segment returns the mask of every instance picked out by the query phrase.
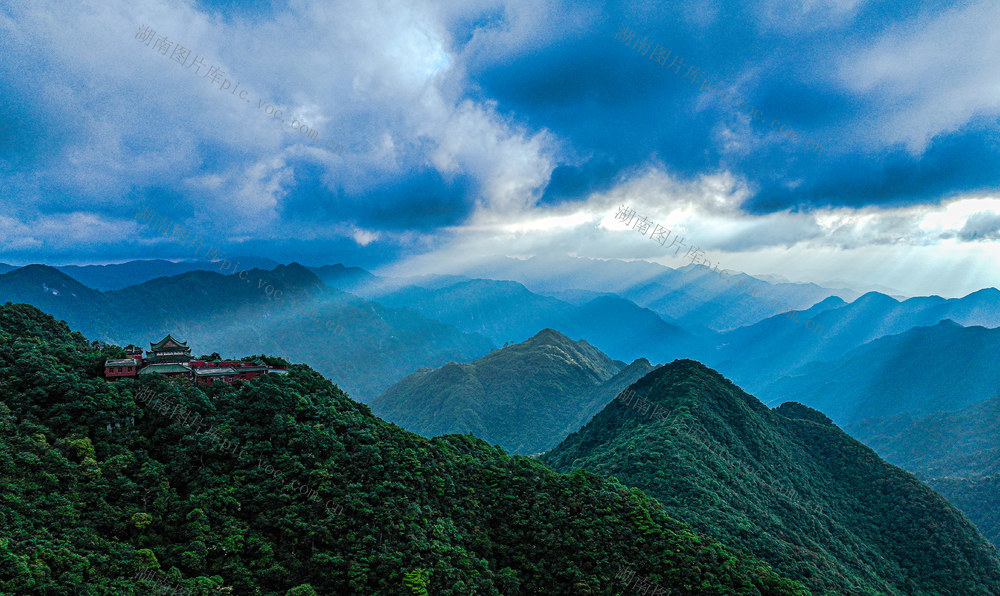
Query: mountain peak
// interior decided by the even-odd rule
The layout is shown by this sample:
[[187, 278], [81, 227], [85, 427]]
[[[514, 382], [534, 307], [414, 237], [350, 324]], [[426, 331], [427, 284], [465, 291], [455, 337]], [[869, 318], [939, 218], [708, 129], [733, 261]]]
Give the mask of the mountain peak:
[[787, 418], [806, 420], [821, 424], [832, 425], [833, 423], [831, 419], [821, 412], [797, 402], [786, 402], [771, 410]]
[[806, 312], [813, 311], [829, 310], [834, 308], [838, 308], [847, 304], [849, 304], [839, 296], [832, 295], [811, 306]]
[[524, 454], [539, 453], [551, 447], [567, 433], [579, 428], [594, 413], [614, 398], [621, 386], [608, 384], [624, 367], [584, 341], [574, 341], [549, 327], [527, 340], [495, 351], [473, 362], [447, 365], [432, 371], [418, 373], [404, 378], [370, 403], [373, 412], [414, 432], [428, 436], [472, 431], [478, 436], [509, 451]]
[[[631, 386], [637, 396], [624, 394], [602, 410], [587, 425], [540, 458], [561, 474], [583, 469], [635, 486], [658, 500], [669, 514], [692, 523], [696, 530], [760, 557], [780, 571], [805, 577], [811, 593], [949, 593], [944, 564], [939, 566], [941, 574], [925, 571], [935, 558], [916, 567], [907, 563], [913, 557], [900, 546], [919, 552], [954, 552], [956, 564], [975, 581], [992, 582], [999, 572], [994, 552], [966, 519], [941, 497], [903, 471], [885, 464], [870, 450], [848, 436], [819, 412], [797, 403], [787, 403], [772, 411], [711, 369], [691, 360], [676, 360], [652, 372]], [[927, 519], [950, 531], [927, 532]], [[809, 548], [802, 546], [800, 535], [808, 535]], [[859, 546], [871, 555], [858, 557]], [[886, 560], [885, 565], [875, 566], [872, 561]]]
[[545, 328], [540, 331], [534, 336], [528, 339], [525, 343], [546, 343], [553, 344], [576, 343], [576, 342], [563, 334], [551, 328]]
[[978, 298], [987, 298], [996, 300], [1000, 298], [1000, 289], [993, 287], [987, 287], [968, 294], [965, 298], [975, 297]]
[[899, 304], [899, 301], [889, 296], [879, 292], [873, 291], [869, 291], [855, 300], [854, 304], [867, 304], [890, 305], [894, 305]]
[[7, 281], [21, 283], [42, 283], [48, 286], [55, 286], [64, 289], [78, 289], [86, 291], [92, 291], [91, 289], [77, 281], [70, 276], [54, 267], [40, 264], [31, 264], [11, 271], [2, 275]]

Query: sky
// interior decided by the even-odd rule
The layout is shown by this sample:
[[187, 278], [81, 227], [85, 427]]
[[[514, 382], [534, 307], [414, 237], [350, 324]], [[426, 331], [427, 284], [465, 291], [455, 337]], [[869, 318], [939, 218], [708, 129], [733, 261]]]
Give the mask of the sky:
[[[697, 257], [711, 266], [795, 281], [892, 289], [906, 295], [960, 296], [998, 283], [1000, 272], [1000, 34], [1000, 3], [992, 2], [720, 1], [583, 3], [528, 0], [286, 1], [4, 0], [0, 10], [0, 262], [66, 264], [119, 262], [139, 258], [193, 259], [204, 254], [197, 244], [162, 235], [194, 237], [228, 255], [254, 255], [314, 265], [344, 263], [387, 273], [453, 272], [499, 256], [561, 255], [648, 260], [679, 268]], [[652, 224], [646, 234], [616, 217], [625, 206]], [[656, 225], [671, 232], [668, 243], [649, 242]]]

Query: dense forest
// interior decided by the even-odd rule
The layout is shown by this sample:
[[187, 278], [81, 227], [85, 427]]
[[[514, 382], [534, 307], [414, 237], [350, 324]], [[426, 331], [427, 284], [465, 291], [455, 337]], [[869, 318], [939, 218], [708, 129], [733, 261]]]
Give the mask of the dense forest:
[[646, 593], [749, 594], [807, 594], [805, 588], [749, 555], [739, 553], [667, 515], [661, 505], [639, 491], [583, 471], [562, 476], [529, 457], [510, 457], [476, 438], [454, 435], [428, 440], [380, 420], [306, 365], [293, 365], [288, 375], [269, 375], [236, 385], [204, 388], [158, 380], [107, 382], [100, 376], [105, 357], [121, 355], [120, 347], [94, 343], [31, 306], [8, 304], [0, 308], [0, 458], [0, 591], [7, 593], [151, 593], [157, 584], [181, 588], [195, 594], [624, 594], [646, 589]]
[[1000, 545], [1000, 513], [995, 505], [1000, 491], [1000, 435], [996, 432], [1000, 424], [1000, 395], [952, 412], [941, 411], [921, 417], [906, 414], [890, 417], [862, 420], [844, 429], [869, 445], [887, 460], [913, 473], [960, 508], [995, 545]]
[[553, 329], [544, 329], [528, 340], [496, 350], [484, 357], [469, 363], [451, 363], [434, 370], [422, 370], [407, 376], [368, 404], [376, 415], [426, 437], [452, 433], [470, 433], [511, 453], [530, 455], [539, 453], [556, 445], [568, 434], [578, 429], [609, 402], [624, 388], [654, 368], [646, 359], [639, 359], [629, 365], [612, 359], [585, 341], [574, 341]]
[[[910, 474], [879, 459], [875, 453], [834, 426], [824, 414], [792, 402], [772, 410], [711, 369], [691, 360], [679, 360], [657, 369], [630, 387], [630, 393], [617, 398], [581, 429], [541, 458], [560, 472], [587, 470], [640, 488], [661, 502], [668, 513], [733, 547], [743, 549], [769, 562], [780, 572], [800, 580], [816, 593], [845, 594], [1000, 594], [1000, 558], [995, 550], [959, 511]], [[660, 408], [661, 416], [647, 416], [651, 408]]]

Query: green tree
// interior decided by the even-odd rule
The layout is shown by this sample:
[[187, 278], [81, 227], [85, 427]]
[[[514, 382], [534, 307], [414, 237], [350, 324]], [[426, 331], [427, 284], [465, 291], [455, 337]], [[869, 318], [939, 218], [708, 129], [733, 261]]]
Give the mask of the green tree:
[[428, 596], [428, 592], [427, 587], [429, 583], [430, 572], [421, 568], [417, 568], [407, 573], [404, 577], [404, 583], [418, 596]]

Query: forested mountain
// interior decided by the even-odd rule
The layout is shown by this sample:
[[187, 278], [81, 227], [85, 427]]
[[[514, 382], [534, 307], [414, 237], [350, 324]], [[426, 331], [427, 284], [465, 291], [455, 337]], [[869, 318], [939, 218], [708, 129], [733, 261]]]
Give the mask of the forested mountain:
[[1000, 548], [1000, 491], [1000, 473], [995, 473], [978, 477], [952, 477], [930, 478], [925, 481], [960, 509], [994, 545]]
[[919, 418], [906, 414], [889, 418], [867, 419], [845, 426], [845, 430], [874, 449], [888, 461], [914, 473], [958, 506], [995, 545], [1000, 545], [1000, 424], [1000, 395], [953, 412], [939, 412]]
[[408, 376], [370, 403], [376, 415], [427, 437], [451, 433], [470, 433], [492, 444], [498, 444], [509, 452], [524, 454], [538, 453], [555, 445], [568, 434], [579, 428], [595, 413], [605, 406], [624, 387], [654, 369], [646, 359], [638, 360], [629, 365], [611, 359], [585, 341], [574, 341], [551, 329], [545, 329], [525, 342], [506, 347], [471, 363], [452, 363], [435, 370], [423, 370]]
[[[288, 375], [269, 375], [244, 383], [204, 388], [149, 379], [108, 383], [97, 375], [106, 355], [121, 355], [121, 347], [100, 347], [29, 305], [0, 306], [0, 475], [4, 487], [0, 510], [0, 591], [7, 593], [49, 593], [149, 594], [157, 590], [155, 580], [199, 594], [433, 594], [437, 595], [622, 594], [637, 591], [632, 582], [659, 586], [659, 593], [738, 594], [807, 594], [801, 586], [668, 516], [659, 504], [638, 491], [584, 472], [558, 475], [530, 458], [509, 456], [477, 439], [455, 435], [428, 440], [381, 421], [305, 365], [294, 365]], [[959, 587], [967, 580], [960, 567], [955, 567]]]
[[483, 335], [498, 345], [523, 341], [545, 328], [551, 328], [571, 337], [582, 337], [612, 357], [630, 361], [644, 356], [659, 362], [682, 357], [705, 357], [714, 347], [714, 332], [706, 331], [702, 338], [665, 321], [658, 314], [619, 297], [601, 295], [579, 306], [533, 293], [517, 282], [475, 279], [433, 288], [410, 286], [378, 297], [379, 303], [389, 306], [411, 308], [430, 318], [452, 325], [464, 332]]
[[[583, 469], [639, 487], [661, 502], [667, 512], [735, 547], [755, 554], [780, 570], [801, 579], [815, 593], [858, 594], [1000, 594], [1000, 559], [997, 552], [953, 506], [909, 474], [879, 459], [875, 453], [835, 427], [825, 415], [799, 404], [787, 403], [772, 411], [710, 368], [684, 359], [654, 370], [629, 388], [637, 395], [617, 398], [580, 430], [541, 458], [561, 472]], [[660, 416], [646, 414], [652, 408], [660, 408]]]
[[448, 325], [427, 319], [412, 310], [388, 308], [324, 286], [309, 270], [295, 263], [270, 270], [242, 270], [236, 275], [223, 275], [214, 271], [194, 271], [104, 293], [86, 288], [52, 267], [30, 266], [0, 276], [0, 301], [23, 302], [50, 309], [53, 314], [89, 336], [105, 341], [143, 345], [170, 333], [191, 344], [196, 353], [225, 352], [233, 356], [280, 352], [294, 359], [310, 361], [320, 373], [336, 378], [343, 388], [363, 402], [383, 392], [397, 380], [419, 368], [473, 359], [489, 352], [493, 345], [485, 338], [464, 334]]
[[821, 362], [838, 360], [852, 350], [881, 337], [903, 333], [915, 327], [931, 327], [948, 318], [963, 326], [981, 326], [992, 328], [1000, 327], [1000, 289], [986, 288], [961, 298], [947, 299], [936, 296], [912, 298], [902, 301], [872, 291], [849, 304], [837, 304], [808, 316], [799, 316], [800, 321], [810, 320], [823, 330], [819, 336], [807, 330], [805, 325], [789, 320], [787, 316], [781, 316], [723, 334], [721, 351], [711, 362], [741, 385], [758, 394], [765, 384], [785, 375], [798, 374], [797, 368], [812, 361]]
[[996, 395], [1000, 394], [1000, 369], [995, 365], [1000, 359], [1000, 330], [981, 327], [962, 327], [949, 319], [930, 327], [918, 327], [896, 335], [880, 338], [855, 349], [835, 361], [810, 363], [796, 370], [795, 374], [777, 379], [762, 386], [757, 392], [766, 403], [797, 401], [824, 412], [839, 424], [849, 424], [865, 418], [892, 416], [903, 413], [926, 414], [937, 411], [956, 410]]

